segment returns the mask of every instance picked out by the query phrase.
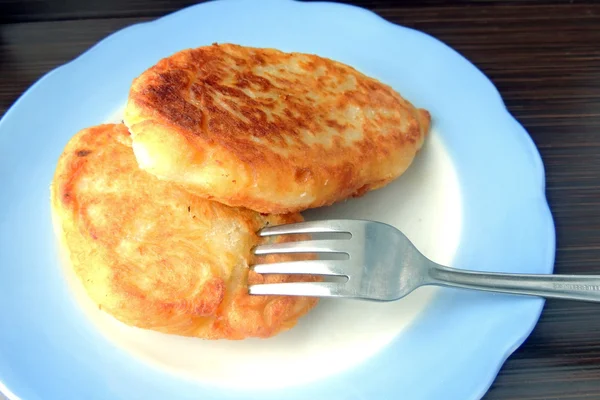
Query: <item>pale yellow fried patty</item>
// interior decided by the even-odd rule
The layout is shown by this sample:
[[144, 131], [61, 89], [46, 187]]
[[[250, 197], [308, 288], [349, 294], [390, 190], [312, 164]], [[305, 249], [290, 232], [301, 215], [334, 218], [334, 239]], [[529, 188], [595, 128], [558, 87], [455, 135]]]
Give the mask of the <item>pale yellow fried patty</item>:
[[430, 126], [430, 114], [426, 111], [415, 107], [388, 86], [338, 62], [312, 55], [224, 44], [184, 50], [162, 60], [135, 79], [131, 87], [124, 120], [132, 132], [134, 150], [140, 167], [161, 179], [178, 183], [194, 193], [233, 206], [241, 206], [267, 213], [286, 213], [325, 205], [384, 186], [406, 170], [421, 147]]
[[81, 131], [68, 143], [58, 163], [51, 190], [51, 201], [56, 228], [70, 261], [71, 266], [93, 301], [105, 311], [126, 324], [168, 333], [212, 339], [224, 338], [269, 337], [292, 326], [317, 303], [313, 298], [248, 296], [247, 283], [288, 281], [292, 277], [279, 275], [264, 277], [249, 270], [251, 248], [260, 242], [256, 232], [265, 226], [301, 221], [300, 214], [271, 216], [240, 208], [233, 208], [195, 196], [171, 183], [159, 180], [138, 168], [131, 146], [131, 138], [125, 125], [102, 125]]

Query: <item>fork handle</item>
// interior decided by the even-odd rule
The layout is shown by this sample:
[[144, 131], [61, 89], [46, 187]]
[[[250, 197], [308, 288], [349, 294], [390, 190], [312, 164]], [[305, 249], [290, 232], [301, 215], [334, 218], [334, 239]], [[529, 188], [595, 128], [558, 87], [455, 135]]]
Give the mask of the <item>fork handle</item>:
[[504, 293], [534, 296], [561, 299], [600, 302], [600, 276], [578, 275], [548, 275], [491, 273], [461, 270], [434, 264], [429, 271], [429, 280], [425, 283], [444, 286]]

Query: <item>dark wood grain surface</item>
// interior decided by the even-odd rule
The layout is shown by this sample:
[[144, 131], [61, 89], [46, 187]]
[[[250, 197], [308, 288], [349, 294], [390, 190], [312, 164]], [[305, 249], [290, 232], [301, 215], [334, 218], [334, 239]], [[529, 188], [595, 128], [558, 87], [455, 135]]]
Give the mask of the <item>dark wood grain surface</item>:
[[[556, 223], [558, 247], [555, 272], [600, 274], [600, 1], [380, 1], [358, 0], [353, 3], [373, 10], [388, 20], [424, 31], [442, 40], [463, 54], [488, 75], [498, 87], [509, 109], [531, 134], [543, 157], [547, 175], [547, 194]], [[82, 1], [0, 0], [0, 116], [36, 80], [50, 70], [73, 58], [110, 33], [136, 22], [152, 19], [193, 3], [185, 0], [106, 0]], [[548, 301], [538, 325], [526, 343], [509, 358], [485, 398], [489, 400], [528, 399], [600, 399], [600, 309], [599, 305], [562, 301]]]

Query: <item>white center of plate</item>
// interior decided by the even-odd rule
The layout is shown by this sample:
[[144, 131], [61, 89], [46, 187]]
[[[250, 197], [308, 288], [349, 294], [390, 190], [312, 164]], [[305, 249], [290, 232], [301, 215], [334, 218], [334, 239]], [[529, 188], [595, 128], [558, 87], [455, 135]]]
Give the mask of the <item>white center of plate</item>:
[[[79, 283], [73, 285], [78, 299], [90, 317], [103, 333], [118, 346], [125, 349], [145, 361], [176, 374], [213, 386], [236, 387], [246, 389], [266, 387], [273, 388], [300, 384], [325, 377], [356, 365], [383, 349], [393, 339], [423, 310], [431, 299], [435, 288], [421, 288], [402, 300], [391, 303], [381, 303], [347, 300], [323, 300], [291, 330], [269, 339], [248, 339], [240, 341], [213, 341], [181, 337], [130, 327], [119, 322], [93, 305]], [[352, 218], [369, 219], [388, 223], [402, 230], [424, 254], [436, 262], [447, 265], [451, 263], [459, 242], [461, 226], [461, 207], [459, 185], [452, 163], [440, 139], [434, 130], [408, 172], [386, 187], [337, 205], [304, 213], [307, 220], [334, 218]]]

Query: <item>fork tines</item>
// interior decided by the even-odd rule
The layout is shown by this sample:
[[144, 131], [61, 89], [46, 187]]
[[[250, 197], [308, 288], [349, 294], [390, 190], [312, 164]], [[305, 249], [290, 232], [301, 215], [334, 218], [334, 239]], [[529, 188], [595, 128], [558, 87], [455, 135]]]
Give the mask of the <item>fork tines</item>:
[[[343, 282], [294, 282], [292, 283], [262, 284], [250, 286], [249, 293], [255, 295], [289, 295], [330, 297], [347, 296], [348, 288]], [[325, 276], [348, 276], [344, 271], [348, 266], [348, 260], [311, 260], [258, 264], [253, 266], [255, 272], [262, 274], [301, 274]], [[307, 240], [261, 245], [253, 249], [256, 255], [309, 253], [324, 254], [344, 254], [349, 256], [353, 242], [347, 238], [326, 240]], [[323, 221], [305, 222], [268, 227], [259, 232], [259, 236], [266, 237], [280, 235], [342, 233], [351, 235], [362, 227], [366, 221], [354, 220], [329, 220]]]

